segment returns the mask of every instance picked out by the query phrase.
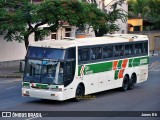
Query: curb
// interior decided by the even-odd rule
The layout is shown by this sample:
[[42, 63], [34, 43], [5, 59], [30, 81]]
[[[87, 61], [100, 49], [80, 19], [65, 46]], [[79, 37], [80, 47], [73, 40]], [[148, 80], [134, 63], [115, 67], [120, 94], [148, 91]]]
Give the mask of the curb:
[[24, 75], [11, 74], [3, 74], [5, 75], [0, 75], [0, 78], [22, 78], [23, 76]]
[[160, 53], [156, 53], [158, 54], [151, 54], [148, 56], [156, 56], [160, 55]]

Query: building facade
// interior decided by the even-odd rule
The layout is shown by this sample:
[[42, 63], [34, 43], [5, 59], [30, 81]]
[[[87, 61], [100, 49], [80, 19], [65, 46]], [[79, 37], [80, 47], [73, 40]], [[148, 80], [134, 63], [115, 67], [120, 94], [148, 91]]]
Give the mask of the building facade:
[[[24, 44], [25, 43], [19, 43], [15, 41], [10, 42], [6, 42], [3, 38], [4, 38], [4, 36], [0, 36], [0, 62], [4, 62], [17, 60], [21, 60], [25, 58], [26, 50]], [[70, 26], [66, 23], [56, 31], [55, 31], [48, 36], [47, 36], [43, 39], [49, 40], [53, 40], [53, 39], [57, 40], [62, 38], [65, 37], [75, 37], [76, 35], [75, 36], [76, 31], [76, 27], [72, 26]], [[91, 2], [89, 3], [96, 1], [98, 8], [102, 9], [106, 8], [104, 9], [110, 10], [110, 5], [111, 5], [118, 0], [87, 0], [87, 2]], [[117, 23], [120, 27], [120, 30], [115, 32], [116, 33], [127, 33], [127, 23], [124, 23], [120, 21], [122, 20], [118, 20]], [[95, 35], [92, 29], [89, 29], [87, 32], [88, 37], [94, 37]], [[127, 2], [121, 6], [126, 11], [128, 11], [128, 6]], [[31, 2], [35, 4], [41, 2], [46, 0], [30, 0]], [[34, 41], [34, 34], [32, 34], [29, 39], [31, 44], [32, 41], [33, 43]], [[42, 26], [40, 27], [46, 27], [46, 25]], [[82, 1], [84, 0], [80, 0]]]
[[[82, 0], [80, 1], [85, 1], [91, 3], [96, 3], [99, 9], [105, 10], [108, 11], [112, 11], [111, 6], [112, 5], [116, 2], [120, 0]], [[118, 25], [120, 29], [119, 30], [114, 32], [116, 34], [124, 34], [128, 33], [128, 25], [127, 21], [125, 22], [120, 21], [122, 20], [117, 20], [116, 24]], [[123, 4], [121, 5], [123, 6], [118, 6], [118, 9], [122, 9], [123, 11], [127, 13], [128, 11], [128, 4], [127, 0], [125, 0]], [[88, 33], [88, 35], [93, 36], [95, 36], [93, 30], [89, 30]]]

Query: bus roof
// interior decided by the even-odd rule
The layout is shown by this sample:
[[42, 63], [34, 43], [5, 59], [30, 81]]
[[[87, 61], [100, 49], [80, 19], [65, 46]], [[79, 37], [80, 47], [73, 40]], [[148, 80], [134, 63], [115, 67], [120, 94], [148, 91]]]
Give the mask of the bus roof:
[[145, 35], [128, 34], [108, 34], [102, 37], [98, 37], [84, 38], [65, 38], [61, 40], [46, 40], [35, 42], [30, 44], [29, 46], [42, 47], [53, 48], [64, 49], [77, 46], [84, 46], [97, 45], [106, 44], [119, 43], [126, 42], [141, 41], [148, 40], [148, 37]]

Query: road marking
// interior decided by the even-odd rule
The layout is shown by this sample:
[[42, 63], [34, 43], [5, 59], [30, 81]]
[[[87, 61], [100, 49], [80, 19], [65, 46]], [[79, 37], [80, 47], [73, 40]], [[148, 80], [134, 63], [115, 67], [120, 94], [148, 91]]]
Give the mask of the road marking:
[[7, 90], [12, 89], [17, 87], [18, 86], [14, 86], [6, 88]]
[[152, 63], [151, 65], [150, 63], [148, 67], [150, 68], [155, 64]]

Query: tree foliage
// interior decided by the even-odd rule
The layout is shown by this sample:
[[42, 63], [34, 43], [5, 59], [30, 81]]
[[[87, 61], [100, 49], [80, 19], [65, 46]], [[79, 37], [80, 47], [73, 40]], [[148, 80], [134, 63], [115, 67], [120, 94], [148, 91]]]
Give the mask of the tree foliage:
[[145, 19], [147, 19], [147, 20], [152, 22], [153, 23], [152, 28], [152, 29], [157, 30], [155, 29], [160, 29], [160, 13], [159, 15], [160, 7], [160, 0], [128, 0], [128, 8], [129, 18], [133, 18], [138, 17]]
[[[101, 27], [100, 29], [96, 30], [95, 31], [96, 36], [102, 36], [107, 33], [111, 33], [115, 31], [118, 31], [120, 29], [118, 24], [116, 22], [119, 20], [121, 20], [124, 24], [127, 20], [127, 13], [122, 7], [122, 3], [123, 5], [125, 0], [116, 0], [118, 1], [114, 0], [116, 1], [112, 1], [106, 6], [104, 7], [108, 7], [111, 6], [110, 9], [110, 11], [108, 11], [108, 10], [104, 8], [105, 13], [106, 11], [107, 19], [107, 24], [106, 22], [105, 26]], [[112, 3], [113, 2], [115, 3]]]
[[[117, 5], [121, 3], [120, 2], [116, 2], [112, 7], [113, 11], [106, 13], [106, 11], [103, 11], [97, 8], [96, 4], [93, 3], [81, 2], [78, 0], [45, 0], [45, 1], [38, 4], [32, 4], [30, 1], [26, 0], [0, 0], [0, 32], [4, 34], [5, 36], [4, 38], [8, 41], [13, 41], [13, 40], [21, 42], [25, 42], [26, 49], [27, 49], [29, 42], [29, 37], [33, 32], [35, 35], [35, 41], [37, 41], [45, 36], [51, 32], [56, 30], [63, 25], [64, 22], [66, 22], [70, 25], [76, 26], [81, 28], [84, 29], [86, 25], [88, 26], [92, 26], [95, 31], [97, 36], [101, 36], [105, 33], [113, 31], [118, 30], [118, 26], [114, 23], [117, 19], [121, 19], [125, 16], [121, 9], [117, 9]], [[40, 28], [41, 25], [45, 25], [46, 24], [49, 26], [45, 28]], [[120, 0], [118, 1], [122, 1], [124, 0]]]

